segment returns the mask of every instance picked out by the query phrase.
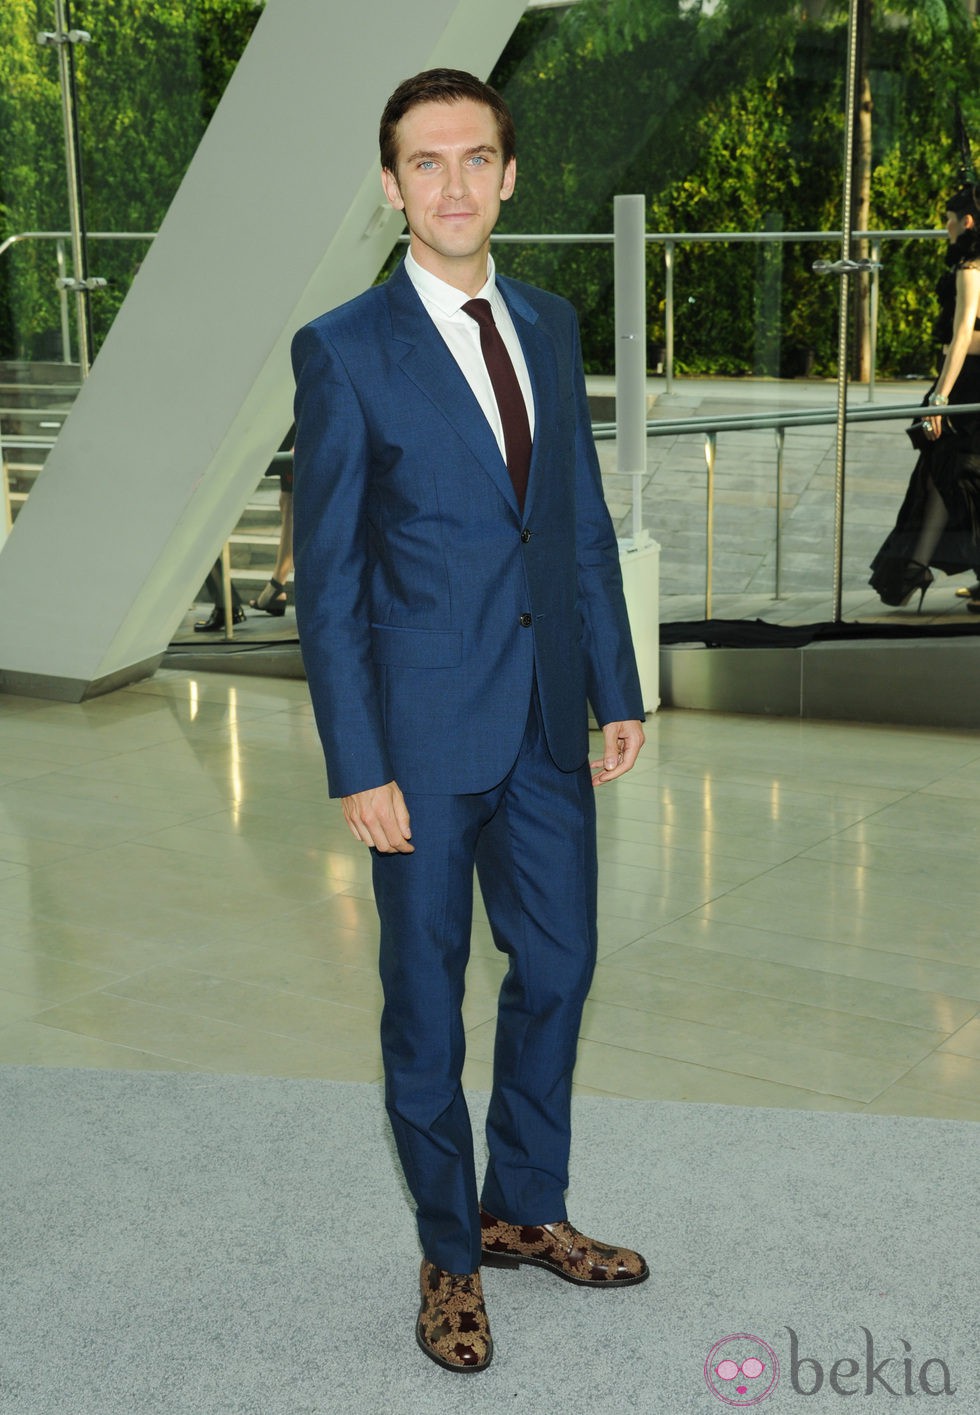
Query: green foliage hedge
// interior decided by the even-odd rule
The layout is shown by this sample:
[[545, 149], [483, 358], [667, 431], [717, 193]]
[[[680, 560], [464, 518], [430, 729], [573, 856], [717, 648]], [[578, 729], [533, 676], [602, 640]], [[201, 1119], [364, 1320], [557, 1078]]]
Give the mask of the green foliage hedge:
[[[262, 9], [254, 0], [74, 0], [69, 24], [92, 33], [92, 43], [76, 48], [79, 124], [82, 147], [86, 225], [92, 231], [152, 231], [157, 229]], [[53, 48], [38, 47], [36, 32], [54, 29], [54, 7], [46, 0], [4, 0], [0, 8], [0, 239], [19, 231], [68, 229], [67, 189], [57, 55]], [[32, 242], [15, 247], [0, 260], [0, 357], [59, 357], [60, 341], [53, 244]], [[109, 288], [92, 299], [97, 346], [104, 336], [146, 250], [145, 244], [91, 241], [89, 272], [109, 279]]]
[[[531, 13], [520, 26], [494, 74], [517, 116], [520, 170], [517, 195], [505, 209], [501, 231], [612, 231], [612, 196], [627, 191], [646, 193], [648, 231], [837, 230], [841, 217], [846, 5], [807, 6], [787, 0], [725, 0], [715, 8], [694, 3], [682, 12], [674, 0], [584, 0], [568, 13]], [[870, 63], [874, 107], [873, 229], [935, 229], [942, 226], [944, 197], [958, 184], [960, 156], [954, 137], [956, 99], [980, 144], [980, 34], [959, 0], [877, 0]], [[745, 374], [787, 372], [806, 350], [815, 374], [837, 374], [837, 282], [811, 273], [814, 259], [839, 257], [839, 242], [780, 245], [679, 245], [675, 270], [676, 368], [683, 373]], [[935, 358], [929, 336], [941, 248], [931, 239], [884, 245], [877, 369], [895, 376], [929, 371]], [[498, 247], [500, 268], [567, 293], [581, 312], [588, 370], [608, 372], [612, 362], [612, 259], [597, 248]], [[652, 247], [649, 258], [650, 361], [664, 338], [664, 272], [659, 246]]]
[[[840, 0], [584, 0], [566, 11], [528, 11], [491, 76], [514, 108], [519, 138], [519, 182], [499, 229], [514, 232], [611, 232], [616, 192], [645, 192], [650, 231], [834, 230], [840, 220], [845, 4]], [[261, 10], [261, 0], [74, 0], [71, 22], [94, 36], [77, 60], [88, 227], [93, 230], [154, 230], [158, 225]], [[953, 137], [956, 99], [980, 142], [980, 37], [961, 0], [876, 0], [870, 65], [874, 103], [873, 227], [930, 230], [942, 225], [943, 196], [956, 185], [959, 156]], [[839, 244], [681, 244], [676, 255], [676, 368], [684, 374], [787, 373], [807, 361], [818, 376], [837, 372], [837, 282], [811, 273], [813, 259], [839, 256]], [[5, 0], [0, 10], [0, 238], [20, 229], [66, 229], [67, 212], [56, 55], [36, 45], [35, 32], [54, 25], [48, 0]], [[580, 309], [587, 368], [608, 373], [613, 363], [612, 254], [605, 246], [496, 246], [499, 269], [565, 293]], [[923, 373], [931, 367], [932, 288], [942, 259], [935, 240], [887, 243], [883, 254], [878, 369], [888, 375]], [[51, 247], [19, 246], [0, 260], [0, 357], [43, 357], [56, 352], [58, 320]], [[92, 242], [90, 269], [112, 282], [94, 301], [97, 343], [110, 323], [146, 247]], [[664, 339], [663, 248], [653, 245], [649, 254], [650, 365]]]

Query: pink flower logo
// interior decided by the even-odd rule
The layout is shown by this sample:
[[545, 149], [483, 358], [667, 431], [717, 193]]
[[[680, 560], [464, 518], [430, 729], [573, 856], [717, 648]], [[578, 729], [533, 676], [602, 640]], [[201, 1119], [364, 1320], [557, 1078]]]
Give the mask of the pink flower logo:
[[779, 1363], [775, 1351], [761, 1339], [746, 1332], [727, 1336], [714, 1344], [705, 1361], [704, 1374], [709, 1390], [727, 1405], [738, 1408], [758, 1405], [772, 1393], [779, 1379]]

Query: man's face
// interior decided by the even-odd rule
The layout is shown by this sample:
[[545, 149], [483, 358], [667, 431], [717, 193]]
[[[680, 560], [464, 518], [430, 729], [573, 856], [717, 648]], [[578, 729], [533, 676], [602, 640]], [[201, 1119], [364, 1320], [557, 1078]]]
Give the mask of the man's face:
[[425, 269], [460, 288], [468, 289], [485, 253], [503, 201], [512, 196], [517, 168], [514, 158], [504, 167], [494, 115], [488, 107], [474, 100], [465, 99], [449, 103], [435, 102], [415, 106], [400, 121], [397, 128], [398, 154], [396, 174], [383, 169], [382, 182], [387, 199], [396, 209], [404, 210], [411, 235], [411, 252]]

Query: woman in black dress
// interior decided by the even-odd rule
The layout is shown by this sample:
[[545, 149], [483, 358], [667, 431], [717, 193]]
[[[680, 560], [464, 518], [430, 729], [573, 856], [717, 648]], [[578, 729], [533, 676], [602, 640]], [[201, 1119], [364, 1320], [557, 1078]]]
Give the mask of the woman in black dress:
[[[980, 190], [970, 184], [956, 193], [947, 204], [948, 268], [935, 287], [940, 306], [934, 332], [944, 355], [941, 370], [925, 402], [934, 410], [924, 417], [919, 430], [921, 451], [894, 528], [873, 561], [870, 583], [886, 605], [905, 605], [919, 591], [919, 609], [926, 590], [933, 582], [930, 565], [952, 575], [971, 569], [980, 578], [980, 414], [956, 415], [955, 405], [980, 402]], [[980, 584], [969, 592], [968, 608], [980, 614]]]

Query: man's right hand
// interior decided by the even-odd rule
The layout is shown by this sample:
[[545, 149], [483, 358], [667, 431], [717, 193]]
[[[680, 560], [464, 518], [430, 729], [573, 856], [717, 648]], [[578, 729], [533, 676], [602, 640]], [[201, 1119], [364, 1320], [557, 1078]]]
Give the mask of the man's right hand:
[[402, 793], [396, 782], [392, 781], [385, 785], [343, 797], [342, 804], [346, 820], [355, 838], [383, 853], [412, 853], [415, 847], [409, 842], [411, 835], [409, 813]]

